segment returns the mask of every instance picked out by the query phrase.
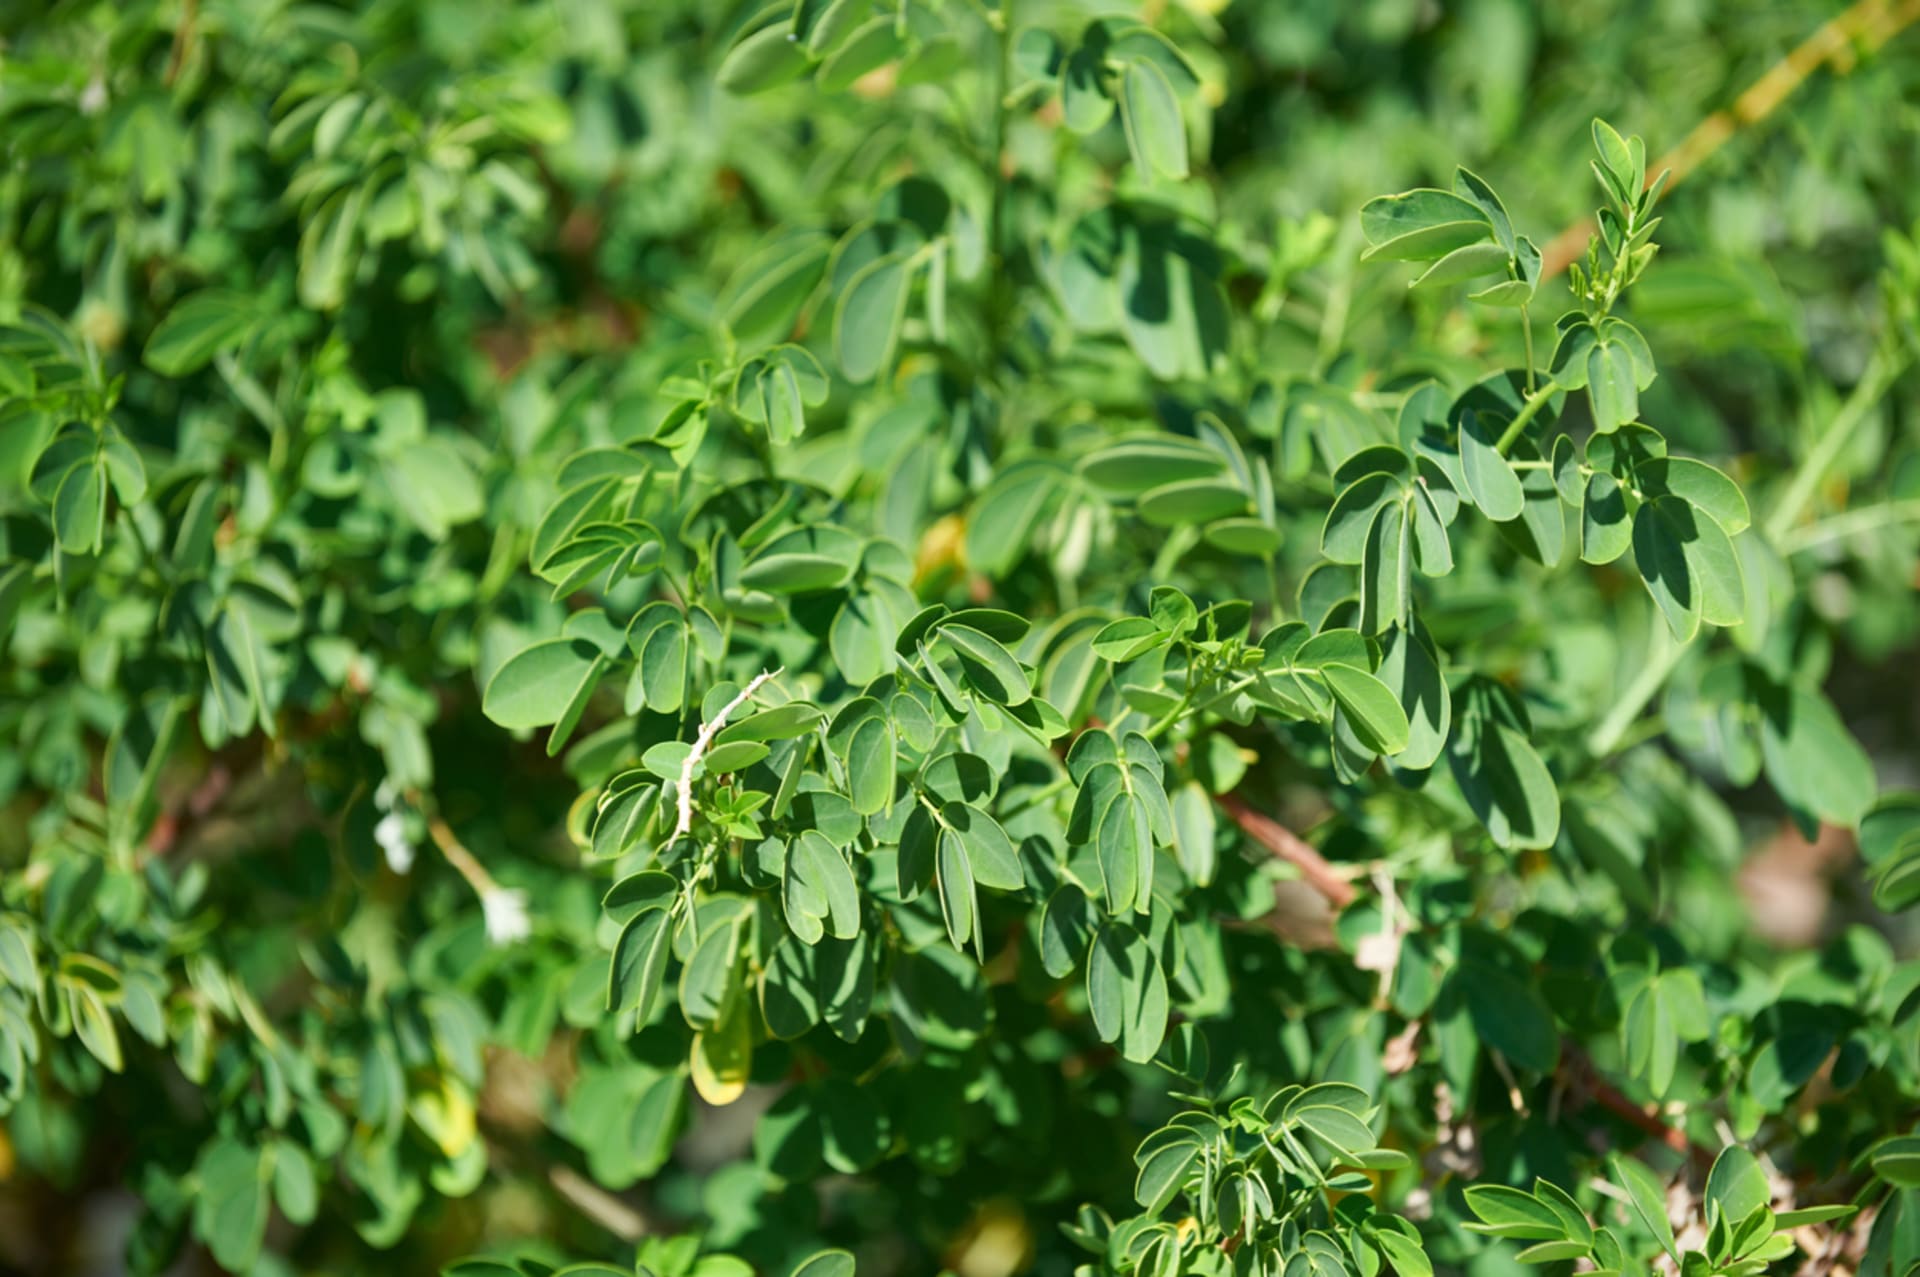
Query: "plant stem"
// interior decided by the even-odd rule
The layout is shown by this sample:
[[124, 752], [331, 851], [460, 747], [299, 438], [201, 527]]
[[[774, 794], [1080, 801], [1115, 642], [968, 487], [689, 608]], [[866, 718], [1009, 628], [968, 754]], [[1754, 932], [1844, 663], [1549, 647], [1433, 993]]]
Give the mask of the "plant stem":
[[1874, 406], [1906, 366], [1906, 355], [1884, 346], [1877, 350], [1841, 409], [1796, 471], [1785, 496], [1775, 508], [1766, 528], [1768, 539], [1777, 546], [1803, 513], [1825, 477]]
[[1838, 513], [1791, 532], [1782, 538], [1779, 548], [1786, 555], [1796, 555], [1857, 533], [1909, 521], [1920, 521], [1920, 498], [1894, 501]]
[[1004, 822], [1037, 806], [1069, 788], [1073, 783], [1070, 776], [1061, 776], [1042, 787], [1028, 794], [997, 813], [997, 818]]
[[1504, 457], [1527, 425], [1551, 396], [1554, 388], [1548, 385], [1530, 393], [1519, 411], [1496, 443], [1496, 451]]
[[680, 776], [675, 785], [677, 819], [672, 838], [676, 840], [690, 832], [694, 811], [691, 789], [695, 770], [718, 734], [724, 727], [732, 713], [746, 703], [763, 684], [782, 673], [783, 668], [759, 673], [708, 722], [701, 727], [682, 765]]
[[1596, 758], [1605, 757], [1613, 751], [1628, 728], [1663, 685], [1685, 651], [1685, 645], [1674, 642], [1663, 615], [1658, 608], [1652, 608], [1648, 644], [1640, 672], [1606, 717], [1593, 731], [1588, 740], [1589, 753]]
[[1144, 733], [1145, 738], [1150, 741], [1155, 740], [1176, 723], [1183, 715], [1192, 703], [1193, 689], [1190, 685], [1175, 704], [1147, 728]]
[[1527, 382], [1527, 390], [1530, 396], [1536, 391], [1536, 376], [1534, 342], [1530, 318], [1529, 308], [1523, 304], [1519, 309], [1523, 332], [1525, 351]]
[[1336, 912], [1350, 905], [1358, 896], [1358, 891], [1339, 870], [1303, 839], [1271, 817], [1253, 808], [1235, 792], [1216, 796], [1215, 801], [1250, 838], [1276, 856], [1299, 870], [1303, 880], [1323, 897]]
[[460, 873], [478, 897], [485, 898], [488, 894], [498, 890], [498, 885], [481, 863], [467, 850], [443, 819], [436, 815], [429, 817], [427, 823], [430, 836], [447, 861]]
[[1007, 185], [1003, 170], [1009, 115], [1007, 96], [1011, 88], [1014, 41], [1013, 0], [999, 0], [998, 8], [988, 19], [996, 29], [997, 54], [993, 93], [993, 116], [988, 175], [992, 188], [987, 235], [987, 246], [992, 277], [990, 291], [990, 340], [995, 357], [992, 372], [997, 377], [1008, 325], [1011, 295], [1005, 246]]

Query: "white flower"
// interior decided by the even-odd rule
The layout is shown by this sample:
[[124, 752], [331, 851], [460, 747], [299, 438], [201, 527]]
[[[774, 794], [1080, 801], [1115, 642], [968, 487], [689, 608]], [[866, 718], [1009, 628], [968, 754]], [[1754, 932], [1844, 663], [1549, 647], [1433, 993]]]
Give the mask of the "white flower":
[[97, 115], [104, 110], [108, 103], [108, 95], [104, 78], [97, 72], [85, 87], [78, 101], [78, 108], [84, 114], [90, 116]]
[[384, 852], [389, 867], [397, 874], [405, 874], [409, 872], [415, 857], [415, 848], [407, 837], [404, 817], [398, 812], [390, 812], [381, 818], [374, 828], [374, 837]]
[[494, 887], [480, 894], [486, 930], [490, 942], [496, 946], [510, 944], [527, 937], [531, 931], [526, 891]]

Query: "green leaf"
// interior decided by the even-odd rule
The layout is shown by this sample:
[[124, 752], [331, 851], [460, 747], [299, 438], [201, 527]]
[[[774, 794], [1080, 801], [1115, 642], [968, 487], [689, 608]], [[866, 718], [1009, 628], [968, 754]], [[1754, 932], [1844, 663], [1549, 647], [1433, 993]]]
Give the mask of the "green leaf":
[[301, 1148], [290, 1142], [282, 1141], [273, 1144], [272, 1167], [273, 1196], [289, 1221], [297, 1225], [310, 1224], [317, 1215], [319, 1202], [319, 1187], [316, 1180], [313, 1162]]
[[1875, 1173], [1894, 1186], [1907, 1189], [1920, 1188], [1920, 1136], [1907, 1135], [1883, 1139], [1869, 1150], [1870, 1161]]
[[1613, 342], [1599, 342], [1588, 352], [1586, 362], [1586, 383], [1596, 429], [1604, 433], [1613, 431], [1637, 419], [1639, 413], [1637, 388], [1632, 357], [1626, 345]]
[[1142, 59], [1128, 62], [1122, 74], [1120, 103], [1124, 130], [1134, 163], [1142, 172], [1179, 179], [1188, 176], [1188, 162], [1185, 128], [1176, 95], [1165, 73], [1155, 63]]
[[1495, 442], [1479, 414], [1469, 410], [1462, 417], [1459, 433], [1460, 465], [1470, 499], [1489, 519], [1497, 523], [1506, 522], [1519, 517], [1525, 505], [1525, 493], [1517, 476], [1495, 447]]
[[1644, 1225], [1670, 1254], [1676, 1252], [1675, 1236], [1669, 1219], [1665, 1186], [1644, 1163], [1615, 1153], [1609, 1161], [1614, 1176], [1628, 1192], [1630, 1203]]
[[1517, 245], [1509, 217], [1502, 201], [1489, 185], [1475, 174], [1463, 167], [1456, 169], [1453, 187], [1453, 194], [1477, 207], [1489, 222], [1494, 239], [1508, 254], [1516, 253]]
[[637, 1025], [645, 1025], [650, 1019], [663, 982], [674, 929], [671, 908], [655, 906], [641, 909], [627, 921], [616, 942], [610, 965], [607, 1010], [615, 1013], [635, 1009]]
[[1450, 487], [1445, 487], [1443, 495], [1437, 496], [1433, 486], [1424, 481], [1415, 485], [1409, 508], [1413, 523], [1414, 561], [1424, 575], [1436, 578], [1449, 574], [1454, 568], [1454, 556], [1447, 528], [1459, 501]]
[[[805, 830], [788, 847], [788, 881], [801, 884], [801, 894], [818, 902], [809, 912], [826, 921], [828, 932], [837, 939], [849, 939], [858, 934], [861, 926], [859, 894], [852, 870], [842, 852], [818, 830]], [[790, 924], [795, 916], [791, 904], [795, 893], [790, 889], [788, 895]], [[809, 943], [820, 939], [816, 931]]]
[[72, 554], [97, 553], [104, 541], [106, 502], [106, 480], [104, 463], [97, 458], [76, 464], [66, 472], [53, 498], [52, 519], [56, 536], [62, 549]]
[[1245, 513], [1250, 505], [1246, 493], [1234, 483], [1217, 479], [1190, 479], [1164, 484], [1141, 495], [1136, 508], [1141, 519], [1154, 526], [1169, 527], [1197, 524]]
[[499, 667], [487, 684], [482, 704], [483, 712], [494, 722], [513, 731], [557, 723], [592, 681], [597, 681], [602, 660], [599, 650], [585, 638], [562, 638], [539, 641], [515, 654]]
[[138, 503], [147, 493], [147, 478], [144, 464], [139, 453], [131, 444], [117, 426], [109, 424], [102, 432], [100, 454], [113, 489], [124, 505]]
[[936, 837], [935, 882], [942, 915], [950, 941], [955, 949], [964, 952], [966, 944], [975, 938], [977, 926], [977, 900], [971, 864], [963, 841], [949, 829], [941, 828]]
[[1365, 670], [1337, 662], [1324, 665], [1321, 670], [1330, 692], [1362, 744], [1376, 753], [1394, 755], [1406, 749], [1410, 740], [1410, 728], [1406, 714], [1394, 692], [1377, 677]]
[[1063, 493], [1062, 473], [1051, 464], [1016, 464], [999, 470], [976, 504], [967, 525], [966, 546], [968, 566], [992, 576], [1004, 575], [1029, 551], [1040, 523], [1057, 505]]
[[1560, 1240], [1566, 1237], [1564, 1224], [1557, 1213], [1548, 1205], [1522, 1190], [1501, 1185], [1475, 1184], [1464, 1189], [1465, 1202], [1481, 1222], [1466, 1224], [1467, 1229], [1491, 1236], [1523, 1240]]
[[1363, 256], [1363, 260], [1435, 261], [1453, 250], [1490, 238], [1494, 230], [1483, 211], [1471, 201], [1438, 189], [1416, 189], [1402, 194], [1377, 198], [1364, 205], [1360, 216], [1362, 232], [1371, 246]]
[[1704, 1197], [1710, 1223], [1717, 1216], [1730, 1226], [1745, 1220], [1751, 1213], [1768, 1205], [1772, 1197], [1767, 1178], [1756, 1157], [1742, 1145], [1731, 1145], [1722, 1151], [1711, 1167], [1704, 1191]]
[[716, 305], [718, 319], [745, 348], [754, 348], [783, 338], [791, 332], [796, 315], [822, 279], [831, 251], [831, 239], [818, 231], [792, 229], [771, 239], [765, 247], [747, 257], [729, 278]]
[[1101, 926], [1093, 942], [1088, 965], [1088, 998], [1096, 1029], [1102, 1041], [1119, 1044], [1123, 1058], [1143, 1064], [1157, 1052], [1164, 1037], [1169, 1011], [1166, 981], [1160, 965], [1146, 939], [1124, 923], [1109, 921]]
[[703, 921], [701, 932], [680, 972], [679, 998], [682, 1014], [689, 1027], [697, 1031], [710, 1031], [727, 1016], [740, 989], [737, 961], [740, 950], [741, 915], [724, 921]]
[[143, 355], [147, 365], [164, 376], [180, 378], [201, 368], [219, 354], [243, 343], [251, 334], [260, 316], [254, 297], [223, 289], [208, 289], [193, 293], [177, 302], [155, 328], [148, 341]]
[[763, 369], [758, 378], [758, 387], [769, 438], [779, 444], [791, 443], [805, 432], [805, 415], [800, 386], [792, 364], [782, 361]]
[[1732, 538], [1750, 525], [1749, 508], [1745, 496], [1732, 479], [1708, 464], [1688, 458], [1661, 457], [1642, 462], [1635, 467], [1635, 476], [1643, 493], [1648, 497], [1675, 496], [1709, 516]]
[[[1216, 372], [1226, 354], [1230, 327], [1228, 310], [1220, 282], [1223, 265], [1217, 246], [1179, 222], [1144, 215], [1123, 220], [1115, 283], [1121, 329], [1132, 349], [1153, 376], [1165, 380], [1206, 378]], [[1231, 511], [1218, 509], [1204, 518], [1222, 517]]]
[[1767, 777], [1811, 838], [1822, 820], [1847, 828], [1855, 827], [1874, 804], [1878, 787], [1871, 759], [1850, 734], [1829, 701], [1816, 690], [1796, 684], [1788, 688], [1769, 688], [1760, 699], [1760, 730], [1762, 753]]
[[963, 673], [969, 686], [983, 697], [1000, 705], [1017, 706], [1029, 699], [1032, 693], [1026, 673], [1010, 653], [998, 642], [986, 634], [967, 625], [948, 623], [940, 626], [936, 633], [959, 657]]
[[1559, 1060], [1559, 1039], [1552, 1013], [1538, 990], [1493, 964], [1468, 958], [1456, 973], [1474, 1026], [1487, 1046], [1499, 1051], [1516, 1065], [1544, 1074], [1551, 1073]]
[[1102, 659], [1116, 663], [1123, 663], [1137, 658], [1169, 641], [1170, 636], [1148, 617], [1124, 617], [1111, 622], [1098, 631], [1091, 640], [1092, 651]]
[[1115, 105], [1106, 88], [1103, 76], [1104, 58], [1100, 50], [1083, 40], [1064, 60], [1060, 68], [1059, 82], [1063, 121], [1069, 130], [1084, 136], [1093, 133], [1105, 125], [1111, 116]]
[[863, 384], [891, 366], [904, 318], [913, 268], [909, 256], [896, 252], [870, 262], [854, 275], [839, 303], [834, 332], [834, 349], [843, 373], [852, 381]]
[[1910, 834], [1893, 854], [1875, 866], [1872, 871], [1874, 883], [1873, 899], [1877, 906], [1891, 913], [1906, 909], [1920, 901], [1920, 834]]
[[1613, 476], [1603, 471], [1588, 476], [1581, 508], [1581, 558], [1590, 564], [1606, 564], [1618, 559], [1632, 544], [1633, 524], [1629, 517], [1625, 492]]
[[1694, 580], [1685, 540], [1697, 533], [1697, 523], [1688, 505], [1670, 497], [1643, 503], [1633, 516], [1632, 539], [1635, 558], [1644, 584], [1665, 617], [1676, 640], [1688, 642], [1698, 630], [1702, 610], [1701, 585]]
[[1416, 772], [1431, 767], [1444, 751], [1451, 727], [1452, 713], [1451, 697], [1434, 650], [1405, 627], [1394, 627], [1382, 641], [1383, 655], [1377, 677], [1397, 698], [1408, 724], [1406, 748], [1395, 755], [1396, 765]]
[[742, 96], [752, 95], [791, 81], [804, 72], [809, 64], [805, 54], [791, 38], [786, 24], [776, 21], [748, 33], [732, 45], [716, 72], [716, 82], [723, 91]]
[[799, 1263], [789, 1277], [854, 1277], [856, 1267], [853, 1255], [845, 1250], [827, 1249], [816, 1253]]
[[325, 311], [338, 310], [346, 300], [351, 276], [358, 263], [357, 249], [369, 186], [358, 184], [345, 186], [328, 198], [305, 224], [299, 241], [297, 289], [300, 302], [311, 309]]
[[[646, 870], [621, 879], [603, 897], [602, 908], [613, 921], [623, 925], [648, 908], [670, 908], [680, 891], [679, 883], [669, 874], [659, 870]], [[624, 793], [645, 794], [653, 790], [652, 786], [638, 784]], [[614, 805], [610, 803], [607, 810], [613, 810]]]
[[1383, 1228], [1372, 1234], [1372, 1239], [1388, 1259], [1398, 1277], [1432, 1277], [1433, 1267], [1418, 1241], [1398, 1232]]
[[[655, 602], [642, 609], [631, 622], [626, 635], [629, 648], [637, 659], [634, 679], [627, 698], [627, 712], [633, 713], [644, 707], [657, 713], [670, 714], [678, 712], [684, 701], [688, 664], [688, 634], [684, 618], [679, 609], [666, 602]], [[633, 694], [636, 689], [641, 694], [637, 700]]]
[[1076, 466], [1080, 477], [1107, 496], [1117, 498], [1135, 497], [1162, 484], [1185, 480], [1222, 478], [1225, 473], [1225, 463], [1218, 453], [1195, 441], [1171, 435], [1142, 435], [1117, 441], [1084, 457]]
[[896, 744], [889, 720], [879, 702], [869, 697], [860, 697], [851, 702], [837, 714], [828, 733], [828, 743], [839, 757], [847, 775], [849, 796], [855, 811], [863, 815], [873, 815], [887, 808], [893, 801], [896, 785]]
[[899, 36], [899, 28], [893, 17], [883, 15], [874, 17], [854, 31], [839, 48], [824, 60], [816, 76], [817, 87], [827, 92], [838, 92], [846, 89], [863, 76], [900, 56], [905, 50]]
[[1069, 976], [1089, 949], [1096, 924], [1091, 905], [1079, 885], [1069, 882], [1058, 887], [1048, 901], [1042, 916], [1040, 946], [1043, 965], [1048, 974], [1057, 979]]
[[1544, 848], [1552, 845], [1560, 827], [1560, 799], [1552, 775], [1526, 736], [1505, 724], [1474, 713], [1462, 716], [1458, 694], [1455, 699], [1455, 728], [1449, 746], [1450, 769], [1469, 805], [1498, 846], [1510, 848]]
[[1216, 826], [1212, 801], [1205, 789], [1197, 780], [1190, 780], [1176, 788], [1170, 796], [1173, 822], [1173, 842], [1175, 854], [1185, 875], [1195, 886], [1204, 887], [1212, 883], [1216, 865]]
[[1364, 561], [1370, 536], [1382, 510], [1403, 500], [1405, 488], [1393, 474], [1377, 472], [1364, 475], [1344, 488], [1334, 502], [1322, 526], [1321, 551], [1329, 559], [1337, 563], [1359, 564]]
[[121, 1073], [124, 1063], [117, 1028], [100, 991], [85, 983], [71, 980], [66, 982], [75, 1031], [81, 1042], [94, 1057], [112, 1073]]
[[1806, 1226], [1852, 1217], [1859, 1209], [1850, 1205], [1832, 1204], [1779, 1212], [1775, 1218], [1775, 1227], [1783, 1232]]
[[404, 513], [429, 537], [437, 540], [445, 538], [451, 528], [478, 518], [485, 512], [484, 494], [474, 470], [450, 440], [434, 436], [408, 444], [383, 461], [383, 473]]
[[1411, 524], [1405, 504], [1395, 502], [1380, 511], [1368, 538], [1362, 562], [1360, 629], [1371, 634], [1405, 623], [1411, 609]]
[[1614, 179], [1620, 191], [1629, 199], [1640, 195], [1635, 182], [1635, 166], [1628, 146], [1619, 133], [1604, 121], [1596, 117], [1591, 126], [1593, 140], [1601, 162]]
[[964, 849], [973, 880], [979, 884], [996, 890], [1017, 891], [1026, 885], [1014, 845], [999, 823], [980, 809], [964, 803], [948, 803], [941, 810], [941, 821], [959, 840]]
[[[807, 53], [816, 58], [824, 57], [837, 49], [860, 27], [862, 18], [871, 15], [872, 5], [866, 0], [828, 0], [824, 3], [812, 3], [795, 8], [792, 29], [795, 37], [804, 40]], [[817, 16], [809, 18], [809, 9], [817, 11]]]
[[235, 1272], [250, 1271], [258, 1256], [264, 1239], [269, 1210], [268, 1195], [269, 1169], [261, 1152], [228, 1137], [221, 1137], [202, 1148], [195, 1170], [199, 1190], [193, 1199], [194, 1229], [222, 1267]]
[[1204, 1146], [1196, 1132], [1184, 1126], [1170, 1126], [1162, 1129], [1143, 1143], [1141, 1153], [1135, 1156], [1139, 1166], [1135, 1187], [1135, 1198], [1148, 1216], [1158, 1215], [1184, 1190], [1195, 1163], [1200, 1159]]
[[1575, 1240], [1542, 1242], [1522, 1250], [1515, 1257], [1516, 1261], [1523, 1264], [1557, 1262], [1581, 1258], [1588, 1253], [1589, 1244]]
[[1410, 290], [1435, 289], [1507, 269], [1510, 258], [1508, 251], [1497, 243], [1475, 242], [1454, 249], [1438, 260], [1409, 285]]

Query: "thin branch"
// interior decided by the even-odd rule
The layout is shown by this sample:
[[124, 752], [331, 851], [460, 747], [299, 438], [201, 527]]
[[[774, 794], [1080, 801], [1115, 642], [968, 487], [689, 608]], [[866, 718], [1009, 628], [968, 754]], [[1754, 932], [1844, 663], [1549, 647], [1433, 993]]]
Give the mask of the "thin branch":
[[170, 88], [176, 83], [183, 68], [188, 48], [192, 41], [197, 15], [198, 0], [184, 0], [179, 21], [176, 27], [171, 45], [164, 82]]
[[1789, 488], [1771, 514], [1765, 530], [1769, 540], [1780, 545], [1812, 501], [1821, 484], [1887, 390], [1905, 369], [1908, 357], [1902, 348], [1883, 346], [1878, 349], [1840, 409], [1795, 470]]
[[[1740, 94], [1729, 108], [1717, 111], [1700, 121], [1683, 140], [1647, 168], [1652, 178], [1670, 169], [1669, 191], [1741, 130], [1762, 123], [1820, 67], [1827, 64], [1843, 74], [1850, 71], [1857, 53], [1872, 53], [1920, 16], [1920, 0], [1904, 0], [1896, 5], [1886, 0], [1861, 0], [1820, 27]], [[1543, 252], [1542, 278], [1555, 277], [1582, 254], [1595, 226], [1590, 217], [1564, 229]]]
[[1594, 1103], [1623, 1120], [1662, 1145], [1702, 1166], [1709, 1164], [1714, 1156], [1713, 1150], [1694, 1144], [1682, 1129], [1670, 1126], [1626, 1096], [1598, 1073], [1591, 1061], [1581, 1054], [1569, 1051], [1568, 1067], [1579, 1074], [1580, 1083]]
[[1782, 538], [1779, 549], [1790, 557], [1857, 534], [1920, 519], [1920, 498], [1889, 502], [1840, 512], [1788, 533]]
[[682, 767], [680, 777], [676, 783], [677, 817], [673, 838], [677, 839], [686, 835], [690, 830], [693, 817], [692, 785], [694, 771], [707, 752], [713, 740], [735, 710], [747, 702], [762, 685], [783, 671], [775, 670], [760, 673], [730, 702], [720, 710], [712, 720], [702, 726]]
[[586, 1216], [626, 1243], [636, 1243], [647, 1234], [646, 1221], [637, 1211], [598, 1187], [567, 1166], [558, 1165], [551, 1168], [548, 1177], [554, 1188]]
[[1295, 866], [1304, 880], [1328, 901], [1336, 910], [1343, 909], [1357, 898], [1357, 890], [1336, 868], [1300, 837], [1272, 818], [1254, 809], [1235, 793], [1216, 796], [1215, 801], [1247, 835], [1277, 857]]
[[499, 890], [498, 885], [485, 868], [464, 846], [441, 817], [435, 815], [428, 818], [427, 824], [430, 836], [447, 861], [454, 867], [482, 899]]
[[1647, 647], [1641, 658], [1638, 673], [1630, 686], [1622, 692], [1607, 715], [1589, 736], [1588, 751], [1595, 759], [1604, 758], [1611, 754], [1635, 720], [1662, 687], [1687, 650], [1687, 646], [1674, 640], [1663, 614], [1656, 608], [1649, 608], [1650, 628]]

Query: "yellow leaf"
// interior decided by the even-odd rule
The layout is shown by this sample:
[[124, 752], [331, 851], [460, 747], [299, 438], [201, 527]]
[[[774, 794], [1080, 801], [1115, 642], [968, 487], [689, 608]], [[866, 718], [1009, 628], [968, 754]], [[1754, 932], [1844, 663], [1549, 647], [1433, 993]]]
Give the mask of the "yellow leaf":
[[466, 1086], [455, 1078], [443, 1076], [437, 1088], [417, 1090], [408, 1096], [408, 1112], [420, 1129], [448, 1159], [458, 1158], [471, 1146], [477, 1135], [475, 1103]]
[[709, 1104], [720, 1106], [731, 1104], [743, 1094], [750, 1073], [753, 1045], [747, 998], [736, 998], [731, 1011], [711, 1029], [695, 1035], [691, 1053], [691, 1075], [696, 1092]]

